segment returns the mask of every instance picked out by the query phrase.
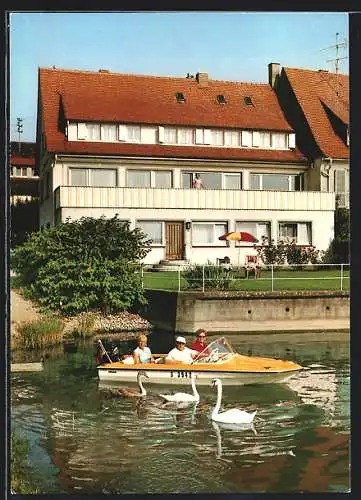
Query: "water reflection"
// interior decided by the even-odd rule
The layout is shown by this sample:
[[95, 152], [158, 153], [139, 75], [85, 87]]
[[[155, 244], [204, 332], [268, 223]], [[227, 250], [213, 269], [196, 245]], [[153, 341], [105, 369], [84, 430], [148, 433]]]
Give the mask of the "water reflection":
[[[37, 455], [52, 466], [40, 468], [49, 485], [56, 484], [57, 492], [78, 493], [205, 493], [281, 491], [347, 491], [349, 484], [349, 364], [347, 356], [347, 345], [312, 342], [292, 347], [299, 362], [309, 368], [283, 384], [224, 387], [222, 410], [238, 407], [247, 411], [254, 407], [259, 409], [252, 428], [227, 428], [211, 421], [210, 415], [217, 398], [211, 387], [199, 387], [200, 402], [183, 407], [164, 403], [157, 395], [168, 388], [148, 385], [148, 395], [143, 398], [111, 397], [92, 371], [78, 371], [86, 354], [93, 355], [92, 345], [79, 348], [77, 353], [70, 353], [45, 363], [43, 372], [35, 374], [13, 374], [11, 378], [12, 424], [32, 437]], [[273, 355], [285, 351], [285, 344], [269, 345], [258, 343], [237, 346], [237, 350], [252, 349], [254, 355]], [[180, 482], [179, 469], [183, 473]]]

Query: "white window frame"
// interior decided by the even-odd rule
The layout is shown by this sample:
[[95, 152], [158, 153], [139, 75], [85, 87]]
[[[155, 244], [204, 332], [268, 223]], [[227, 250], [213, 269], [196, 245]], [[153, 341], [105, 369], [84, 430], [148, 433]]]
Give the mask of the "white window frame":
[[[227, 241], [220, 241], [216, 235], [215, 226], [218, 225], [224, 225], [225, 227], [225, 232], [229, 231], [228, 230], [228, 221], [211, 221], [193, 220], [192, 223], [192, 237], [191, 235], [192, 243], [192, 247], [210, 247], [223, 246], [227, 246]], [[197, 224], [200, 225], [200, 224], [205, 225], [212, 225], [213, 227], [213, 242], [211, 243], [199, 243], [194, 242], [194, 228]]]
[[149, 245], [152, 247], [164, 247], [165, 245], [165, 225], [164, 221], [162, 221], [151, 219], [146, 219], [142, 218], [144, 219], [139, 219], [135, 221], [135, 227], [141, 229], [144, 234], [146, 234], [148, 240], [152, 238], [140, 227], [140, 223], [144, 222], [149, 223], [156, 223], [161, 225], [161, 243], [155, 243], [153, 242]]
[[[296, 226], [296, 239], [295, 243], [299, 246], [312, 246], [312, 221], [305, 221], [301, 222], [297, 221], [278, 221], [277, 230], [277, 243], [285, 238], [280, 236], [280, 228], [281, 224], [284, 225], [291, 225]], [[300, 236], [301, 230], [304, 230], [305, 229], [308, 236], [308, 242], [300, 242]], [[286, 243], [290, 243], [292, 240], [286, 240]]]
[[85, 181], [85, 185], [82, 185], [82, 187], [99, 187], [93, 184], [93, 180], [92, 171], [96, 170], [97, 171], [108, 170], [106, 171], [110, 170], [115, 172], [115, 184], [112, 186], [98, 186], [101, 187], [117, 187], [118, 185], [118, 173], [117, 168], [99, 168], [87, 166], [83, 167], [71, 167], [73, 166], [69, 167], [69, 185], [72, 186], [72, 171], [79, 170], [85, 170], [85, 175], [86, 179]]
[[[127, 187], [142, 189], [146, 188], [167, 189], [173, 188], [174, 185], [173, 172], [170, 168], [170, 170], [157, 169], [159, 170], [153, 169], [146, 169], [134, 168], [132, 169], [127, 169], [126, 172], [126, 179]], [[150, 186], [128, 186], [128, 173], [133, 171], [134, 173], [134, 171], [139, 172], [139, 171], [144, 172], [150, 173]], [[171, 186], [168, 188], [163, 188], [155, 186], [155, 172], [167, 172], [171, 174]]]
[[77, 125], [77, 139], [80, 140], [87, 140], [87, 124], [84, 122], [78, 122]]
[[[117, 142], [117, 130], [118, 128], [116, 124], [108, 123], [101, 123], [100, 130], [100, 137], [102, 142], [109, 142], [114, 143], [112, 142]], [[109, 127], [114, 127], [115, 135], [114, 139], [105, 138], [105, 127], [111, 128]]]
[[[126, 126], [127, 130], [126, 141], [132, 143], [139, 143], [141, 142], [142, 132], [142, 127], [138, 124], [129, 124]], [[139, 138], [134, 138], [134, 134], [135, 130], [137, 135], [139, 131]]]
[[241, 146], [244, 147], [251, 147], [252, 143], [252, 132], [248, 130], [242, 130], [241, 133]]
[[[267, 220], [248, 220], [242, 219], [244, 220], [235, 220], [235, 231], [244, 231], [238, 225], [241, 224], [256, 224], [256, 230], [257, 234], [250, 233], [259, 240], [256, 244], [261, 245], [263, 244], [261, 236], [263, 236], [259, 234], [259, 226], [263, 226], [266, 225], [267, 233], [267, 239], [264, 245], [269, 245], [271, 238], [271, 225], [272, 227], [271, 221]], [[234, 246], [244, 246], [247, 244], [253, 247], [254, 243], [248, 242], [243, 242], [236, 241]]]
[[294, 133], [292, 133], [288, 135], [288, 145], [289, 149], [295, 149], [296, 145], [296, 134]]
[[[303, 191], [303, 181], [301, 181], [301, 183], [302, 189], [298, 190], [294, 190], [290, 188], [292, 188], [292, 178], [297, 178], [295, 177], [300, 176], [300, 178], [302, 178], [302, 174], [301, 173], [297, 174], [283, 174], [280, 172], [276, 173], [268, 172], [258, 173], [260, 172], [250, 172], [249, 176], [253, 175], [257, 175], [259, 179], [259, 186], [260, 184], [259, 190], [261, 191], [265, 190], [269, 191], [269, 189], [264, 189], [263, 186], [263, 179], [265, 175], [283, 175], [288, 178], [288, 190], [285, 192], [294, 192]], [[277, 190], [278, 191], [283, 191], [281, 190]], [[271, 190], [271, 191], [275, 191], [275, 190]]]

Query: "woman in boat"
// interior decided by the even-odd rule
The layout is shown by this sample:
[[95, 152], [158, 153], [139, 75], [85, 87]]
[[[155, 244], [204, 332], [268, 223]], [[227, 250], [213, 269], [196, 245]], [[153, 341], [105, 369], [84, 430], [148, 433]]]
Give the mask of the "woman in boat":
[[198, 351], [200, 353], [204, 351], [205, 354], [208, 354], [207, 343], [206, 338], [208, 331], [204, 328], [200, 328], [195, 332], [197, 337], [193, 342], [191, 346], [191, 349]]
[[183, 363], [190, 364], [197, 355], [198, 351], [190, 349], [185, 346], [186, 342], [185, 338], [179, 335], [176, 339], [176, 347], [171, 350], [167, 355], [165, 359], [165, 363]]
[[138, 346], [133, 352], [134, 361], [136, 364], [143, 363], [153, 363], [154, 361], [151, 351], [147, 345], [147, 336], [143, 334], [138, 337]]

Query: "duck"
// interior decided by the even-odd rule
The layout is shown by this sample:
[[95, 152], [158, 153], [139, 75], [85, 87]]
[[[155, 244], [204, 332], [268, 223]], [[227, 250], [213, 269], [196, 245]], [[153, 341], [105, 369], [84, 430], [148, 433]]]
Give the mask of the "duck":
[[222, 394], [222, 383], [220, 379], [214, 379], [212, 382], [212, 387], [217, 387], [217, 401], [211, 415], [211, 419], [216, 422], [234, 424], [248, 424], [252, 423], [256, 415], [257, 410], [251, 413], [235, 408], [219, 413], [220, 408], [221, 404]]
[[200, 399], [200, 397], [195, 384], [196, 374], [192, 373], [191, 376], [191, 385], [193, 392], [193, 394], [186, 393], [180, 392], [173, 394], [165, 395], [167, 394], [159, 394], [160, 397], [164, 400], [168, 402], [177, 402], [175, 403], [182, 402], [198, 402]]
[[[125, 397], [142, 397], [147, 395], [147, 392], [142, 383], [142, 377], [149, 378], [149, 375], [144, 371], [142, 370], [138, 372], [137, 377], [137, 381], [139, 389], [139, 391], [136, 389], [132, 387], [126, 387], [118, 389], [116, 391], [116, 394]], [[112, 391], [113, 394], [115, 391]]]

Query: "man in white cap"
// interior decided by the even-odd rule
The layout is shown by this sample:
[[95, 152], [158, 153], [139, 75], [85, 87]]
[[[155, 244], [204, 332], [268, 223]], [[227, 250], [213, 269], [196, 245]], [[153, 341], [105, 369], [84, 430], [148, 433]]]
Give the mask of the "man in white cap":
[[177, 346], [171, 350], [168, 354], [165, 359], [165, 363], [183, 363], [190, 364], [194, 358], [198, 353], [198, 351], [193, 350], [186, 347], [186, 339], [182, 336], [178, 336], [175, 341]]

